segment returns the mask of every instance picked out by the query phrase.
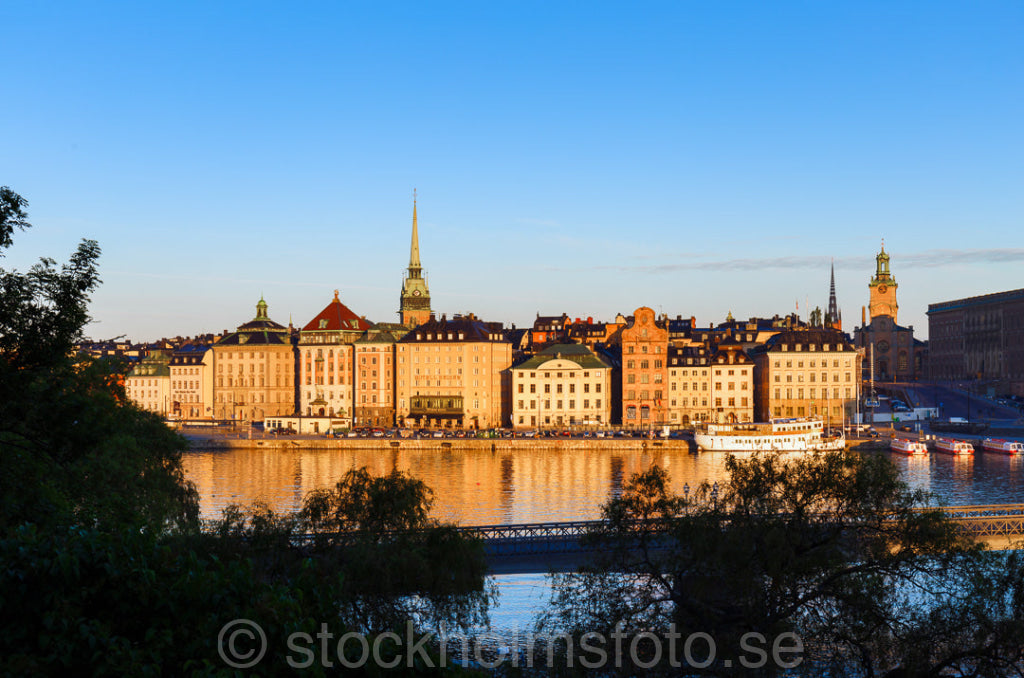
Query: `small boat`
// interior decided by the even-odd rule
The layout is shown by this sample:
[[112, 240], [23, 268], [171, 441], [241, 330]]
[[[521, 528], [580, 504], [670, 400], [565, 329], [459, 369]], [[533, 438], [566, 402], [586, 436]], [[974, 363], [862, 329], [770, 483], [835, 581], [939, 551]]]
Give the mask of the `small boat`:
[[1001, 439], [985, 438], [982, 443], [982, 446], [985, 451], [1011, 455], [1024, 453], [1024, 443], [1013, 441], [1009, 441]]
[[811, 418], [788, 418], [786, 419], [775, 419], [769, 422], [725, 424], [707, 423], [703, 429], [695, 433], [695, 442], [701, 451], [747, 452], [775, 451], [782, 452], [806, 452], [844, 449], [846, 442], [844, 436], [827, 437], [824, 433], [824, 424], [822, 420]]
[[890, 443], [890, 447], [892, 451], [910, 455], [922, 455], [928, 453], [926, 445], [918, 441], [902, 438], [893, 438]]
[[967, 442], [950, 438], [937, 438], [935, 444], [937, 451], [955, 455], [964, 455], [973, 454], [974, 450], [973, 445]]

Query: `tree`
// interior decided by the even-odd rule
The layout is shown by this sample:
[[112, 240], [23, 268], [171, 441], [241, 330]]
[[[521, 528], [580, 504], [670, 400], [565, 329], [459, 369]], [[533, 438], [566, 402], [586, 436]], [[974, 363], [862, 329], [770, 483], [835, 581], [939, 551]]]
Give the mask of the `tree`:
[[487, 609], [495, 593], [486, 586], [487, 567], [481, 541], [461, 535], [453, 525], [443, 524], [429, 516], [433, 500], [432, 491], [421, 481], [396, 470], [384, 476], [374, 477], [364, 468], [350, 469], [333, 488], [313, 491], [306, 496], [300, 516], [300, 527], [314, 534], [313, 548], [344, 575], [343, 616], [356, 628], [380, 632], [392, 628], [408, 619], [421, 619], [437, 627], [443, 623], [465, 629], [487, 623]]
[[[116, 376], [122, 365], [74, 356], [74, 347], [87, 323], [89, 295], [99, 284], [97, 261], [101, 250], [94, 241], [83, 240], [68, 262], [59, 268], [52, 259], [43, 259], [26, 273], [0, 269], [0, 429], [0, 532], [28, 522], [44, 526], [75, 524], [111, 528], [132, 524], [159, 531], [170, 523], [195, 524], [199, 512], [196, 491], [184, 478], [180, 459], [186, 443], [155, 417], [128, 404]], [[6, 187], [0, 188], [0, 253], [12, 244], [14, 231], [28, 228], [27, 201]]]
[[[730, 478], [715, 497], [705, 483], [692, 499], [670, 493], [667, 472], [657, 466], [633, 476], [621, 494], [603, 507], [606, 526], [592, 537], [604, 553], [595, 565], [578, 573], [554, 576], [552, 607], [540, 623], [549, 629], [566, 629], [580, 637], [586, 630], [609, 634], [620, 620], [626, 633], [675, 630], [684, 638], [708, 633], [716, 648], [706, 667], [691, 673], [769, 675], [782, 671], [774, 662], [752, 669], [757, 653], [744, 652], [744, 644], [764, 649], [786, 632], [803, 640], [802, 670], [810, 675], [925, 676], [955, 671], [962, 675], [991, 676], [1024, 671], [1024, 563], [1019, 556], [987, 552], [965, 540], [940, 510], [920, 508], [927, 497], [904, 486], [894, 466], [884, 457], [841, 451], [787, 459], [773, 453], [726, 461]], [[669, 674], [668, 656], [659, 665]]]

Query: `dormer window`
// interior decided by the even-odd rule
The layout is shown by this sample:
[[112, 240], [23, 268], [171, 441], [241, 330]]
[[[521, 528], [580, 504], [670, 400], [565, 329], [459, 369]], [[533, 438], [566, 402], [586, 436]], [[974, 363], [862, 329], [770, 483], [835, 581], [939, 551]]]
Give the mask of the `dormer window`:
[[319, 322], [319, 329], [326, 329], [328, 324], [328, 320], [326, 319], [320, 319]]

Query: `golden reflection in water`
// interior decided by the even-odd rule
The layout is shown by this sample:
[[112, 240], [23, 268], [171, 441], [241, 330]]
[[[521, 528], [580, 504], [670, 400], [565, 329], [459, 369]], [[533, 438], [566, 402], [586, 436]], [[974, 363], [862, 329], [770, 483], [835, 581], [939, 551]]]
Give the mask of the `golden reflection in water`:
[[931, 486], [931, 455], [910, 455], [907, 459], [907, 463], [905, 479], [909, 486], [914, 489], [919, 489], [928, 492]]
[[350, 468], [366, 467], [377, 476], [398, 469], [423, 480], [435, 492], [434, 516], [464, 524], [500, 524], [592, 519], [599, 517], [600, 505], [619, 492], [632, 475], [658, 463], [669, 471], [673, 490], [681, 495], [685, 484], [693, 490], [703, 481], [725, 483], [725, 454], [694, 454], [684, 451], [625, 451], [596, 448], [570, 451], [528, 448], [505, 452], [486, 451], [314, 449], [273, 450], [262, 449], [191, 452], [184, 457], [186, 476], [195, 483], [200, 494], [202, 515], [207, 518], [219, 517], [221, 509], [230, 503], [247, 504], [261, 498], [278, 512], [297, 512], [309, 490], [332, 486]]

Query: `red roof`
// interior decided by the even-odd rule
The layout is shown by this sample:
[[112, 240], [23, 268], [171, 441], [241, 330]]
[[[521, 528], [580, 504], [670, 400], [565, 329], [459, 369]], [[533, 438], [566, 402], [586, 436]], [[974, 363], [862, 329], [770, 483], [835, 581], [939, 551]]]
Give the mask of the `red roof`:
[[302, 331], [347, 331], [360, 332], [370, 329], [371, 323], [358, 316], [339, 300], [337, 290], [333, 300], [321, 312], [302, 328]]

